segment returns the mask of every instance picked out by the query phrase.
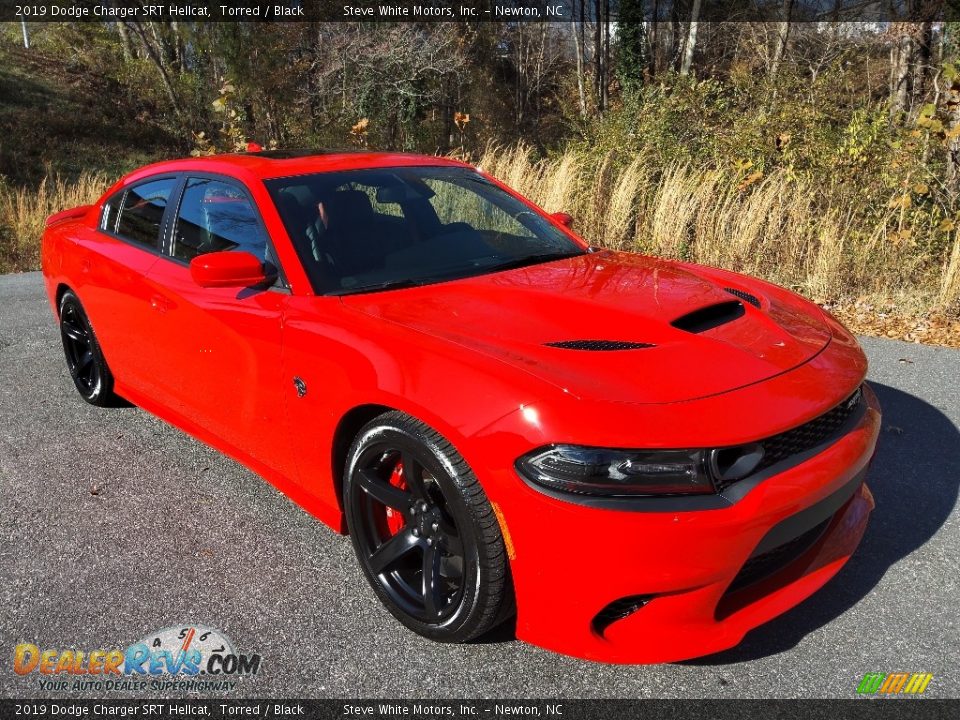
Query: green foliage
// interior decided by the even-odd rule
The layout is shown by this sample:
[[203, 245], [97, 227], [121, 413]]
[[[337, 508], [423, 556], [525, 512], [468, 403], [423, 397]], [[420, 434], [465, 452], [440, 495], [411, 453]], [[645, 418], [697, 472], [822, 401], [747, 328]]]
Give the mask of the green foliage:
[[621, 0], [618, 19], [617, 46], [617, 76], [622, 86], [628, 91], [636, 91], [643, 86], [645, 72], [649, 61], [643, 24], [644, 18], [644, 0]]
[[[815, 81], [786, 69], [773, 82], [761, 74], [733, 71], [725, 78], [697, 79], [671, 74], [661, 76], [658, 83], [626, 93], [621, 107], [596, 120], [576, 146], [579, 152], [599, 158], [611, 158], [621, 170], [639, 156], [649, 165], [666, 169], [684, 166], [720, 173], [729, 187], [747, 194], [769, 177], [790, 177], [811, 191], [812, 217], [840, 213], [851, 220], [844, 245], [851, 266], [896, 268], [894, 274], [877, 279], [878, 283], [914, 282], [919, 285], [935, 284], [954, 240], [956, 224], [960, 221], [955, 197], [943, 183], [945, 144], [960, 134], [960, 128], [950, 123], [943, 110], [930, 105], [919, 110], [915, 126], [897, 127], [890, 124], [886, 102], [855, 102], [842, 89], [848, 70], [838, 66], [821, 73]], [[686, 251], [681, 239], [680, 256]]]

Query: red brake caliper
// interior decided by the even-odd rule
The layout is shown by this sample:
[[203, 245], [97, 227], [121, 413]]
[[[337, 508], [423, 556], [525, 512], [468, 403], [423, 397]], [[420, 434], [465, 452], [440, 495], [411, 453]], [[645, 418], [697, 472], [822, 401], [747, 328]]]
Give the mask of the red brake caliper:
[[[390, 507], [386, 507], [386, 517], [387, 527], [391, 536], [395, 535], [403, 529], [405, 523], [405, 519], [402, 511]], [[402, 460], [398, 459], [393, 469], [389, 479], [390, 484], [400, 489], [406, 490], [407, 486], [403, 476], [404, 471]]]

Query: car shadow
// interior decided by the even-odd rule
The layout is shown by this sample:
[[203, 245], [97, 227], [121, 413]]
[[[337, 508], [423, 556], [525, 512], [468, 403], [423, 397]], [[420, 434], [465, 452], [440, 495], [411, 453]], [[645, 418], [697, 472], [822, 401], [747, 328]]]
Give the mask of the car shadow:
[[879, 383], [871, 383], [883, 408], [883, 421], [877, 452], [867, 477], [876, 504], [861, 545], [843, 569], [818, 592], [786, 613], [750, 632], [741, 644], [730, 650], [681, 663], [691, 665], [724, 665], [744, 662], [781, 653], [794, 647], [806, 636], [849, 610], [874, 589], [892, 565], [924, 545], [948, 519], [957, 501], [960, 472], [960, 430], [941, 411], [913, 395]]

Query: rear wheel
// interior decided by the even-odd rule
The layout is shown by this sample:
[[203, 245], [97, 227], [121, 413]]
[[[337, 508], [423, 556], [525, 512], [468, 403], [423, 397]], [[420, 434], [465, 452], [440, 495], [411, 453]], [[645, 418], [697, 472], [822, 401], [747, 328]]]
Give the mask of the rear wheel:
[[61, 298], [59, 309], [61, 336], [67, 365], [75, 386], [83, 399], [92, 404], [101, 407], [114, 405], [118, 400], [113, 391], [113, 377], [108, 367], [87, 316], [77, 296], [71, 291], [66, 291]]
[[388, 412], [365, 425], [351, 445], [344, 477], [344, 501], [348, 528], [364, 574], [383, 604], [407, 627], [424, 636], [438, 641], [465, 642], [493, 629], [512, 610], [505, 548], [499, 525], [484, 492], [466, 462], [449, 442], [427, 425], [398, 412]]

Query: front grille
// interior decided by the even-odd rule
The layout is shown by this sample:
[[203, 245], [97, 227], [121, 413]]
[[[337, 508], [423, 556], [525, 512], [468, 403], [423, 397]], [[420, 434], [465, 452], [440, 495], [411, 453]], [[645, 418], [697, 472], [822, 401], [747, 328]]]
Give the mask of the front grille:
[[731, 593], [771, 576], [780, 570], [786, 567], [799, 558], [816, 543], [826, 529], [832, 519], [831, 517], [793, 539], [759, 555], [749, 558], [731, 584], [726, 592]]
[[596, 340], [570, 340], [544, 343], [548, 346], [564, 349], [587, 351], [616, 351], [636, 349], [642, 349], [654, 347], [654, 345], [649, 343], [628, 341]]
[[[760, 442], [764, 451], [763, 457], [756, 467], [752, 469], [751, 475], [759, 472], [793, 456], [807, 451], [818, 446], [834, 435], [861, 406], [863, 401], [862, 388], [858, 388], [851, 396], [826, 413], [802, 425], [769, 438]], [[741, 478], [725, 482], [718, 482], [717, 489], [722, 490]]]
[[862, 391], [859, 387], [852, 395], [833, 409], [801, 426], [772, 437], [763, 442], [765, 456], [756, 470], [762, 470], [789, 457], [803, 452], [819, 445], [839, 430], [853, 413], [858, 410], [862, 402]]

